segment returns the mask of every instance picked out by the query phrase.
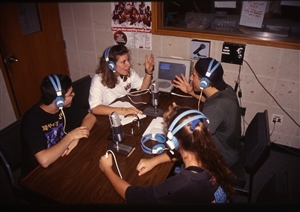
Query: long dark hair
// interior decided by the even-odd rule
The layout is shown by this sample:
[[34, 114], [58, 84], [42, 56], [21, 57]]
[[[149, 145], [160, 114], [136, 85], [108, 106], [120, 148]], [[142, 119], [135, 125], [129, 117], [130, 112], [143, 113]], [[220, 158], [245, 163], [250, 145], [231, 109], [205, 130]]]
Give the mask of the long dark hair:
[[[46, 104], [44, 105], [49, 105], [54, 101], [57, 96], [55, 89], [53, 86], [53, 85], [48, 76], [46, 76], [43, 80], [40, 87], [42, 95], [41, 99], [41, 103]], [[56, 74], [60, 82], [62, 91], [62, 96], [64, 97], [67, 92], [72, 85], [72, 81], [70, 77], [66, 75], [60, 74]], [[57, 82], [56, 81], [53, 75], [51, 75], [53, 78], [55, 82]]]
[[[212, 174], [217, 180], [217, 181], [226, 193], [228, 197], [235, 192], [233, 187], [230, 182], [230, 178], [231, 172], [228, 166], [217, 148], [214, 143], [210, 132], [208, 126], [206, 122], [200, 121], [195, 127], [194, 129], [191, 129], [191, 124], [188, 124], [180, 129], [174, 136], [176, 137], [179, 143], [179, 149], [181, 148], [189, 152], [193, 153], [202, 165], [202, 168]], [[169, 111], [164, 114], [164, 121], [167, 128], [168, 128], [177, 116], [182, 113], [192, 108], [176, 106]], [[179, 120], [177, 124], [181, 123], [192, 115], [188, 115]]]
[[[118, 82], [117, 75], [114, 74], [108, 67], [108, 63], [105, 59], [105, 53], [106, 49], [105, 49], [101, 58], [100, 57], [100, 62], [96, 70], [96, 74], [100, 74], [102, 75], [102, 79], [101, 83], [109, 88], [114, 88], [115, 86]], [[109, 56], [109, 60], [116, 64], [116, 63], [120, 56], [127, 54], [128, 54], [130, 61], [130, 51], [126, 46], [122, 45], [115, 45], [110, 48], [108, 56]]]

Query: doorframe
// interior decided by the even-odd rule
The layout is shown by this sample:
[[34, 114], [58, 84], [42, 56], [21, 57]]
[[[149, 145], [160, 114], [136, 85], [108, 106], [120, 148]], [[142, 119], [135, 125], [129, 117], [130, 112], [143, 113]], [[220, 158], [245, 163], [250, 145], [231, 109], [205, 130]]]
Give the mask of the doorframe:
[[13, 109], [15, 115], [18, 121], [21, 117], [19, 110], [17, 106], [17, 103], [14, 94], [11, 84], [11, 83], [8, 76], [8, 71], [4, 63], [4, 59], [1, 52], [0, 53], [0, 58], [1, 56], [0, 64], [0, 68], [4, 79], [5, 85], [7, 89], [9, 96]]

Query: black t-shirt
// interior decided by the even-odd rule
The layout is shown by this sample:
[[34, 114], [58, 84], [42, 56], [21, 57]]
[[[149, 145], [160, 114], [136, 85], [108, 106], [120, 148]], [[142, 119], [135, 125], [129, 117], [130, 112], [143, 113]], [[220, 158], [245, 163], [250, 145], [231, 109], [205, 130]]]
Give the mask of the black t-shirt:
[[88, 113], [88, 111], [74, 105], [63, 109], [63, 113], [60, 109], [56, 114], [50, 114], [41, 109], [38, 102], [38, 104], [36, 104], [26, 112], [22, 118], [21, 129], [22, 155], [23, 159], [22, 168], [22, 176], [25, 176], [38, 165], [38, 161], [36, 159], [34, 155], [40, 151], [48, 148], [54, 145], [62, 139], [64, 135], [73, 129], [80, 126], [83, 119]]
[[[161, 204], [169, 204], [192, 203], [203, 203], [222, 202], [226, 202], [226, 195], [223, 190], [211, 175], [207, 172], [203, 170], [198, 167], [191, 167], [191, 170], [183, 169], [176, 175], [171, 177], [156, 185], [146, 187], [134, 186], [130, 186], [126, 189], [125, 196], [127, 203], [144, 204], [154, 204], [152, 203]], [[197, 172], [192, 172], [197, 169]]]

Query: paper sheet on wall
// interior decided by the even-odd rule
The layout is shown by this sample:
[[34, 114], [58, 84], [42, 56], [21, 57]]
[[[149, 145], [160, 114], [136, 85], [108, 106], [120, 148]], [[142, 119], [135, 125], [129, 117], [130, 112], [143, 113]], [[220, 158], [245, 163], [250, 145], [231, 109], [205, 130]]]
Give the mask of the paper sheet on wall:
[[111, 2], [111, 28], [115, 42], [121, 45], [125, 45], [130, 48], [135, 48], [148, 50], [152, 50], [152, 19], [151, 2]]
[[265, 12], [266, 12], [267, 1], [243, 1], [242, 9], [241, 14], [240, 20], [239, 24], [245, 26], [259, 28], [263, 27], [262, 26], [263, 21]]
[[[118, 114], [121, 121], [121, 124], [124, 125], [125, 125], [132, 122], [132, 121], [137, 118], [134, 116], [129, 116], [125, 117], [124, 115]], [[115, 102], [111, 104], [110, 105], [110, 106], [115, 107], [121, 107], [125, 108], [134, 107], [133, 105], [128, 102], [124, 102], [119, 101]], [[142, 119], [146, 117], [146, 115], [142, 114], [138, 114], [139, 119]]]
[[163, 118], [161, 117], [155, 117], [157, 118], [153, 119], [143, 134], [143, 136], [147, 134], [153, 133], [156, 134], [165, 134], [164, 131]]

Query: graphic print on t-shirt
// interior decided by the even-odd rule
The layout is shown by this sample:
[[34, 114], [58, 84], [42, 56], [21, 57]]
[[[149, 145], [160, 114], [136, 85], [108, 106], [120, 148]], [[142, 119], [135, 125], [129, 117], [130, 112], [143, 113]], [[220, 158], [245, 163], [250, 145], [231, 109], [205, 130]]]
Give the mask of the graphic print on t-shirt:
[[63, 138], [64, 134], [63, 127], [63, 123], [59, 123], [59, 125], [51, 128], [45, 133], [45, 135], [47, 139], [47, 148], [48, 148], [54, 145], [60, 140]]

